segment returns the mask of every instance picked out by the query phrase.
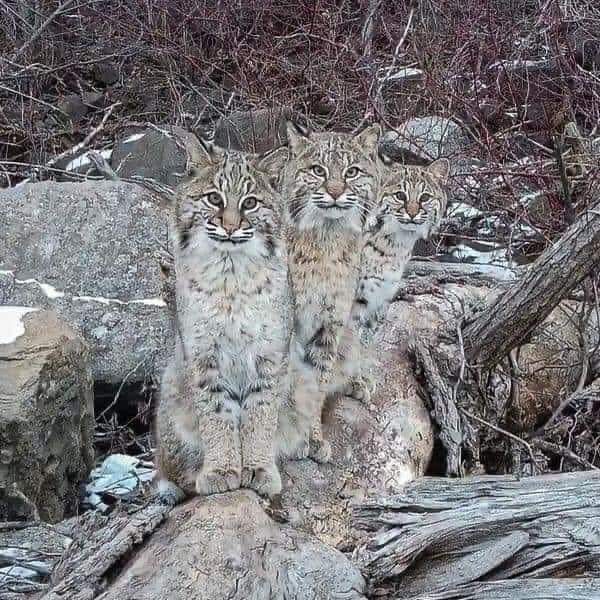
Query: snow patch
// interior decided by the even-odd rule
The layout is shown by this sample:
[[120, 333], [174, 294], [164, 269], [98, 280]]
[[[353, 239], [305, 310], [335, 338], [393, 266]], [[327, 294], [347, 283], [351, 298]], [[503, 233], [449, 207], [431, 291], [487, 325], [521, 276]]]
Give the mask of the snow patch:
[[393, 81], [398, 81], [404, 79], [420, 77], [425, 73], [420, 69], [408, 67], [402, 67], [395, 72], [389, 76], [385, 78], [388, 82]]
[[517, 59], [515, 60], [501, 60], [493, 63], [489, 65], [489, 69], [496, 69], [500, 67], [508, 68], [529, 67], [535, 67], [543, 65], [546, 65], [548, 61], [545, 59], [531, 59], [527, 60], [521, 59]]
[[141, 460], [132, 456], [121, 454], [115, 454], [107, 457], [101, 465], [92, 470], [89, 482], [86, 486], [86, 497], [85, 502], [92, 507], [104, 512], [110, 507], [102, 501], [103, 494], [107, 494], [113, 497], [125, 498], [142, 490], [143, 484], [152, 481], [155, 475], [155, 470], [151, 462]]
[[[83, 295], [81, 296], [72, 296], [71, 299], [78, 301], [96, 302], [107, 305], [113, 303], [121, 305], [138, 304], [159, 307], [165, 307], [167, 303], [161, 298], [155, 298], [137, 299], [126, 301], [118, 299]], [[65, 297], [65, 292], [60, 291], [50, 284], [44, 283], [32, 278], [23, 280], [15, 278], [12, 270], [0, 270], [0, 275], [7, 275], [12, 276], [16, 284], [36, 284], [49, 299], [53, 299]]]
[[483, 216], [484, 214], [482, 211], [471, 205], [461, 202], [452, 205], [448, 212], [448, 216], [453, 217], [461, 217], [467, 219], [475, 219]]
[[0, 567], [0, 583], [13, 581], [19, 579], [34, 580], [39, 578], [39, 573], [35, 570], [21, 566], [13, 565], [2, 567]]
[[35, 279], [31, 278], [23, 280], [18, 279], [14, 277], [13, 271], [7, 270], [0, 270], [0, 275], [11, 275], [14, 279], [15, 283], [20, 284], [34, 284], [39, 286], [42, 291], [48, 298], [53, 299], [57, 298], [64, 297], [64, 292], [58, 290], [53, 286], [49, 284], [41, 282]]
[[89, 302], [97, 302], [106, 305], [113, 303], [121, 305], [137, 304], [141, 304], [150, 306], [165, 307], [166, 305], [165, 301], [161, 298], [136, 299], [136, 300], [125, 301], [117, 299], [93, 296], [73, 296], [73, 300]]
[[147, 134], [143, 133], [137, 133], [132, 135], [123, 141], [123, 143], [130, 143], [132, 142], [137, 141], [142, 138]]
[[[65, 171], [73, 171], [92, 164], [88, 152], [85, 152], [68, 163], [65, 168]], [[112, 156], [112, 151], [110, 148], [109, 150], [105, 150], [98, 152], [102, 157], [107, 160]]]
[[10, 344], [25, 333], [25, 327], [22, 319], [26, 314], [37, 311], [37, 308], [14, 306], [0, 306], [0, 345], [5, 344]]

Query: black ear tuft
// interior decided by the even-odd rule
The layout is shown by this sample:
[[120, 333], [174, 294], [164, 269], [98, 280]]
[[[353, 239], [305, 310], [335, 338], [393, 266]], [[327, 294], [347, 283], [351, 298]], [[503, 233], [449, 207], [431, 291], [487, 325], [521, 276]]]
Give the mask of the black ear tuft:
[[288, 120], [286, 123], [286, 132], [288, 144], [292, 152], [296, 154], [306, 147], [306, 145], [310, 138], [310, 131], [296, 122]]

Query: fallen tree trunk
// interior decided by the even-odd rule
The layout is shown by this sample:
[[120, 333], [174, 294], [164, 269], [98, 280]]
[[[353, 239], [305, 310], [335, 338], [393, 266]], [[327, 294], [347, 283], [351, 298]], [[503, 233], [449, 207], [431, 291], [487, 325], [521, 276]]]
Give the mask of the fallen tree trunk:
[[565, 233], [536, 260], [516, 283], [490, 305], [473, 321], [464, 328], [463, 336], [467, 362], [488, 368], [498, 363], [513, 349], [525, 341], [537, 325], [543, 322], [558, 303], [585, 277], [597, 266], [600, 259], [600, 204], [597, 204], [582, 215]]
[[[552, 338], [563, 337], [560, 321], [577, 320], [579, 307], [570, 308], [559, 320], [553, 312], [582, 279], [593, 272], [600, 259], [600, 210], [593, 208], [586, 212], [549, 248], [508, 287], [487, 291], [487, 297], [476, 297], [460, 288], [454, 298], [446, 295], [448, 307], [436, 330], [427, 335], [414, 335], [411, 343], [416, 365], [423, 375], [422, 380], [428, 392], [430, 411], [439, 430], [439, 437], [446, 451], [446, 474], [455, 475], [481, 471], [482, 463], [494, 456], [499, 459], [490, 472], [508, 472], [520, 469], [523, 461], [528, 471], [539, 474], [556, 454], [588, 469], [594, 461], [578, 461], [574, 455], [564, 452], [562, 440], [552, 446], [536, 442], [536, 451], [524, 440], [545, 420], [566, 396], [585, 384], [589, 358], [583, 328], [575, 332], [574, 338], [555, 352], [561, 359], [570, 356], [570, 365], [579, 365], [579, 373], [570, 371], [561, 390], [551, 389], [541, 403], [545, 383], [540, 377], [538, 398], [521, 393], [519, 382], [521, 365], [519, 355], [529, 364], [528, 349], [539, 343], [553, 346]], [[406, 285], [420, 294], [418, 276], [416, 283], [407, 278]], [[589, 447], [594, 451], [594, 432], [589, 430]], [[568, 447], [572, 440], [567, 433], [563, 436]], [[548, 364], [557, 362], [551, 357], [547, 357]], [[573, 385], [572, 374], [580, 380]], [[436, 289], [430, 285], [429, 293], [434, 294]], [[552, 323], [546, 321], [552, 312]], [[537, 344], [529, 344], [537, 336]], [[566, 300], [561, 307], [568, 309]], [[431, 281], [429, 273], [424, 279]], [[545, 414], [549, 405], [550, 414]]]
[[[408, 485], [404, 493], [358, 505], [354, 512], [358, 525], [369, 531], [376, 531], [358, 554], [364, 572], [370, 582], [372, 595], [385, 594], [390, 598], [416, 599], [421, 598], [563, 598], [600, 598], [600, 473], [595, 471], [549, 475], [518, 480], [507, 476], [486, 476], [463, 479], [424, 478]], [[553, 580], [555, 588], [543, 578], [582, 577], [576, 580]]]
[[453, 591], [421, 595], [410, 600], [475, 600], [479, 599], [492, 600], [597, 600], [600, 596], [600, 584], [598, 579], [580, 578], [568, 579], [541, 579], [482, 582], [474, 584], [459, 586]]

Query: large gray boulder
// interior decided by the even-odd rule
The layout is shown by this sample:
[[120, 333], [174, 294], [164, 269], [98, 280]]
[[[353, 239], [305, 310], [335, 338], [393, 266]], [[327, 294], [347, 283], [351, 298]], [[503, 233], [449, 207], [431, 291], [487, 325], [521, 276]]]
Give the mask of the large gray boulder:
[[54, 523], [75, 512], [78, 506], [80, 484], [88, 475], [93, 464], [93, 387], [87, 346], [78, 334], [51, 312], [21, 307], [0, 307], [0, 520], [40, 518]]
[[215, 127], [214, 140], [216, 144], [224, 148], [255, 153], [263, 153], [287, 144], [286, 121], [292, 121], [304, 126], [308, 125], [306, 118], [290, 108], [285, 106], [251, 111], [236, 111], [220, 118], [217, 122]]
[[200, 148], [200, 143], [194, 134], [178, 126], [166, 125], [159, 127], [150, 127], [143, 129], [130, 130], [127, 136], [116, 141], [111, 157], [111, 167], [120, 178], [148, 178], [171, 187], [175, 187], [187, 171], [189, 163], [199, 156]]
[[158, 373], [170, 346], [170, 316], [161, 295], [162, 277], [156, 252], [160, 245], [167, 245], [167, 212], [152, 194], [135, 185], [118, 182], [56, 183], [43, 182], [0, 191], [0, 300], [0, 304], [48, 308], [55, 310], [65, 321], [76, 326], [90, 345], [94, 379], [115, 383]]
[[384, 134], [380, 142], [380, 150], [394, 160], [411, 164], [426, 164], [438, 158], [444, 157], [450, 159], [452, 165], [456, 163], [470, 143], [468, 136], [460, 125], [451, 119], [434, 115], [411, 119], [401, 124], [394, 130], [389, 131]]

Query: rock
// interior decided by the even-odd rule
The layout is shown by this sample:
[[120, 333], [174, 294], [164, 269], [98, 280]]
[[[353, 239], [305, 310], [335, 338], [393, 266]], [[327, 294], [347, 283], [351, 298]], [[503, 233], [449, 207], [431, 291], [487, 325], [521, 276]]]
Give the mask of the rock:
[[187, 600], [192, 597], [207, 600], [263, 600], [268, 598], [327, 599], [361, 600], [365, 598], [365, 582], [358, 569], [340, 552], [289, 526], [276, 523], [265, 512], [258, 497], [251, 491], [239, 491], [196, 499], [175, 509], [166, 522], [139, 551], [101, 597], [106, 600], [134, 597], [138, 600]]
[[82, 95], [82, 100], [86, 106], [94, 108], [103, 108], [106, 104], [106, 98], [103, 92], [87, 92]]
[[332, 448], [332, 460], [330, 464], [319, 465], [310, 460], [288, 462], [283, 467], [283, 505], [288, 512], [291, 523], [310, 532], [326, 543], [341, 548], [355, 545], [359, 533], [353, 528], [351, 507], [368, 496], [398, 493], [406, 483], [425, 475], [433, 450], [433, 432], [430, 417], [423, 403], [420, 388], [413, 371], [407, 343], [419, 321], [418, 313], [408, 301], [394, 304], [384, 324], [379, 328], [373, 343], [378, 352], [372, 371], [375, 382], [375, 391], [368, 406], [348, 397], [340, 396], [329, 400], [324, 412], [323, 431]]
[[468, 136], [458, 124], [450, 119], [437, 116], [428, 116], [408, 120], [402, 124], [394, 131], [389, 131], [384, 134], [380, 143], [380, 150], [395, 161], [403, 161], [409, 164], [426, 164], [438, 158], [443, 157], [449, 158], [452, 164], [456, 163], [457, 158], [463, 153], [470, 143]]
[[92, 69], [92, 75], [97, 82], [106, 85], [111, 85], [115, 83], [119, 80], [119, 71], [117, 65], [110, 61], [101, 62], [95, 63]]
[[94, 378], [111, 383], [157, 375], [170, 348], [170, 317], [161, 296], [162, 274], [155, 253], [160, 244], [167, 245], [167, 212], [150, 193], [133, 184], [104, 181], [74, 184], [46, 182], [27, 185], [0, 191], [0, 238], [4, 241], [0, 247], [0, 303], [33, 307], [53, 308], [65, 321], [78, 327], [89, 344]]
[[0, 308], [0, 423], [0, 520], [37, 517], [54, 523], [75, 512], [78, 506], [80, 484], [90, 472], [93, 462], [93, 388], [87, 346], [76, 332], [51, 312], [4, 306]]
[[86, 116], [89, 110], [88, 108], [80, 96], [74, 94], [66, 97], [58, 106], [61, 111], [63, 111], [73, 123], [78, 123]]
[[286, 129], [286, 121], [290, 120], [305, 125], [307, 120], [288, 107], [278, 107], [271, 109], [264, 109], [253, 111], [236, 111], [225, 117], [221, 117], [216, 125], [214, 141], [219, 146], [235, 150], [258, 153], [262, 153], [287, 144]]
[[200, 143], [195, 135], [179, 127], [169, 125], [159, 128], [148, 128], [141, 130], [130, 131], [128, 136], [123, 139], [117, 140], [111, 158], [111, 165], [114, 171], [122, 178], [129, 178], [133, 176], [149, 178], [172, 187], [175, 187], [187, 170], [187, 165], [199, 151]]

